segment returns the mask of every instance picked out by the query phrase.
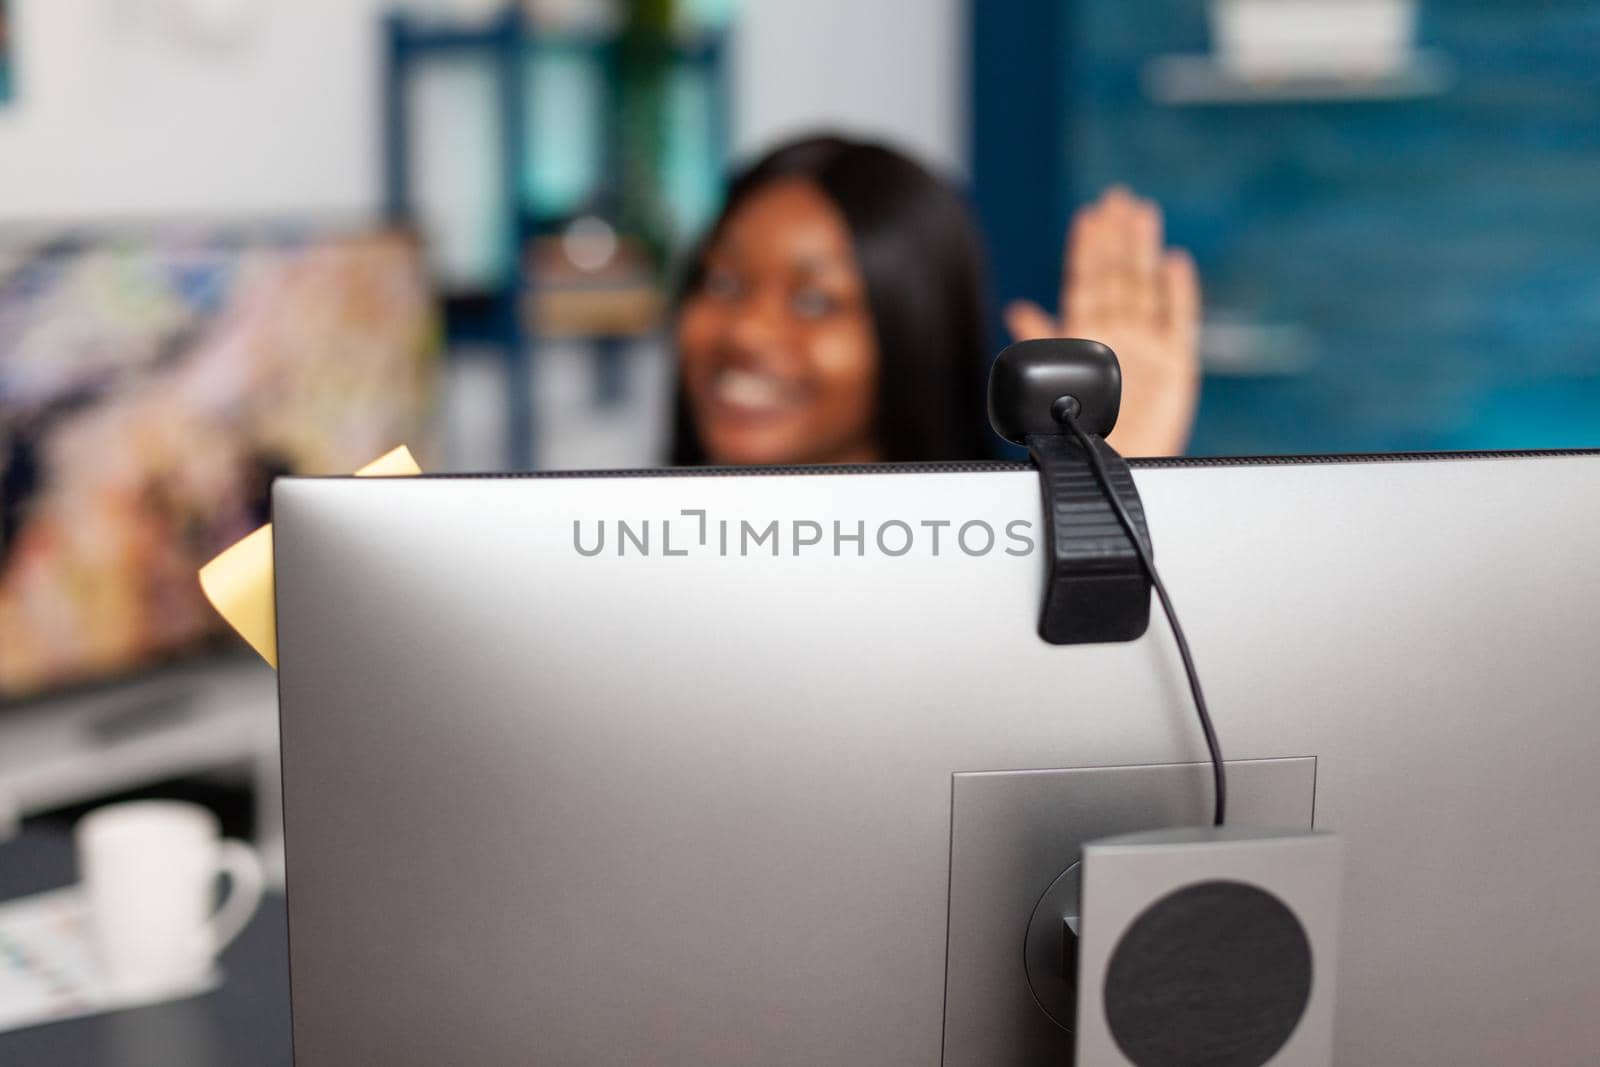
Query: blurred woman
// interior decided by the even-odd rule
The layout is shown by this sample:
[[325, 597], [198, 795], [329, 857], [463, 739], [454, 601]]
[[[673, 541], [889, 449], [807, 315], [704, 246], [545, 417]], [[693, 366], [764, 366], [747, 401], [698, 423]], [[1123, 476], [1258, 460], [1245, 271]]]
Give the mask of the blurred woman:
[[[675, 328], [680, 374], [672, 461], [679, 464], [784, 464], [977, 459], [992, 455], [994, 440], [985, 415], [985, 376], [989, 356], [981, 248], [965, 204], [957, 191], [911, 159], [883, 146], [824, 136], [779, 147], [734, 179], [722, 214], [690, 262]], [[1066, 336], [1100, 339], [1117, 353], [1125, 375], [1121, 417], [1110, 441], [1125, 456], [1181, 453], [1190, 431], [1198, 395], [1198, 281], [1188, 254], [1164, 248], [1160, 210], [1118, 188], [1076, 215], [1068, 237], [1058, 313], [1024, 302], [1006, 307], [1005, 323], [1014, 339]]]

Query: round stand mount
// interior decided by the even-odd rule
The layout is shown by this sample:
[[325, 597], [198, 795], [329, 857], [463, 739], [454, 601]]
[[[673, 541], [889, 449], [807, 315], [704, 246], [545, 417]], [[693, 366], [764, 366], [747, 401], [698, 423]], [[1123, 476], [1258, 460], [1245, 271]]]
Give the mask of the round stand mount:
[[1077, 971], [1078, 917], [1080, 913], [1080, 863], [1075, 862], [1058, 876], [1041, 897], [1030, 918], [1025, 941], [1025, 964], [1030, 990], [1039, 1006], [1051, 1019], [1068, 1032], [1074, 1032], [1077, 997]]

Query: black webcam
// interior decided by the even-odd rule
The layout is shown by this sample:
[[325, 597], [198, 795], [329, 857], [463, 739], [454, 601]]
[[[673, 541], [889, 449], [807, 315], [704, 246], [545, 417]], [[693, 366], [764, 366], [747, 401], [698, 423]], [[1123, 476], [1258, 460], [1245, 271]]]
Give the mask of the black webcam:
[[[988, 398], [990, 422], [999, 436], [1026, 447], [1040, 473], [1048, 566], [1038, 632], [1051, 645], [1134, 640], [1147, 629], [1151, 582], [1130, 535], [1133, 531], [1148, 546], [1143, 509], [1129, 467], [1104, 439], [1116, 424], [1121, 398], [1121, 372], [1115, 354], [1104, 344], [1088, 339], [1042, 339], [1015, 343], [998, 354], [991, 371]], [[1130, 529], [1124, 532], [1112, 498], [1124, 504]]]
[[1122, 378], [1117, 358], [1110, 348], [1095, 340], [1050, 338], [1016, 342], [1000, 352], [993, 365], [989, 381], [988, 410], [991, 425], [1000, 436], [1013, 443], [1025, 444], [1031, 435], [1061, 436], [1064, 432], [1056, 405], [1064, 405], [1085, 433], [1104, 438], [1115, 426], [1120, 409]]

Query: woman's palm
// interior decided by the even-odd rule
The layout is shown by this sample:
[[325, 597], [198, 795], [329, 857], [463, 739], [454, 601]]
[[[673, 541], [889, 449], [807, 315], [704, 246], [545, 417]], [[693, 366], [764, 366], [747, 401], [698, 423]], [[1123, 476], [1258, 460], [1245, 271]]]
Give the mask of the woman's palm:
[[1186, 251], [1164, 248], [1160, 208], [1115, 187], [1075, 216], [1067, 241], [1059, 317], [1030, 302], [1015, 302], [1006, 311], [1007, 326], [1017, 341], [1045, 337], [1081, 337], [1103, 342], [1117, 354], [1124, 375], [1121, 414], [1108, 441], [1125, 456], [1181, 454], [1188, 439], [1198, 400], [1200, 294], [1195, 268]]

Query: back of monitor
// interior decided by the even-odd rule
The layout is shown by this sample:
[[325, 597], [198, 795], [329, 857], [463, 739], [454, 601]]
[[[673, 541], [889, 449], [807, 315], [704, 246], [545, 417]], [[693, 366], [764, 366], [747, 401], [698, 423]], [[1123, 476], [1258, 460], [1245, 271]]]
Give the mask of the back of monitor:
[[[646, 477], [279, 481], [275, 498], [295, 1052], [302, 1067], [352, 1063], [1017, 1064], [1052, 1062], [1069, 1042], [1031, 999], [1021, 957], [1029, 910], [1087, 837], [1205, 819], [1210, 802], [1201, 741], [1165, 623], [1130, 644], [1050, 647], [1034, 634], [1042, 582], [1037, 475], [1001, 469], [958, 472]], [[1600, 923], [1593, 922], [1600, 745], [1594, 616], [1599, 599], [1600, 455], [1135, 468], [1158, 559], [1185, 621], [1234, 778], [1237, 821], [1339, 830], [1347, 845], [1336, 1052], [1347, 1063], [1582, 1063], [1600, 1043]]]

